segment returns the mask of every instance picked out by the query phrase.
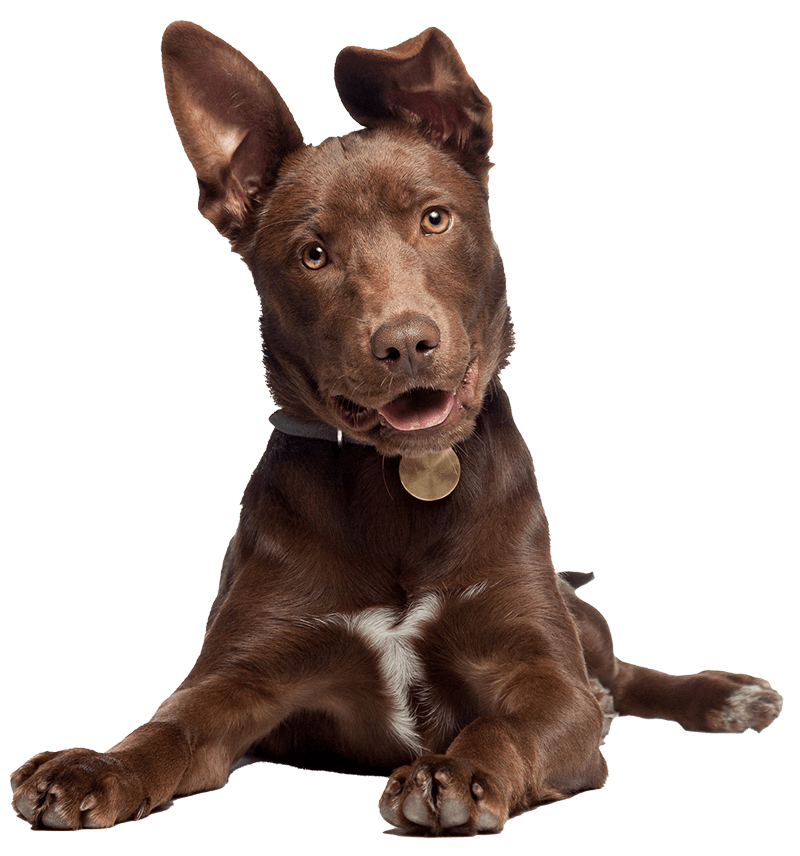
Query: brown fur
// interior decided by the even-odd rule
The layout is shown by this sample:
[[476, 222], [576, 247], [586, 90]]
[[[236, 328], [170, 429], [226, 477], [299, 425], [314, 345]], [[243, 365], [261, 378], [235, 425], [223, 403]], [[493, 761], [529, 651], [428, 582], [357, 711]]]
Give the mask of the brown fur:
[[[387, 52], [348, 47], [337, 60], [336, 81], [343, 103], [365, 129], [308, 147], [273, 85], [237, 51], [195, 25], [176, 22], [164, 33], [164, 68], [170, 109], [200, 185], [200, 209], [250, 266], [261, 301], [265, 360], [270, 388], [285, 414], [302, 423], [331, 425], [349, 440], [342, 443], [275, 432], [244, 494], [239, 528], [230, 544], [201, 654], [186, 680], [147, 723], [105, 754], [83, 749], [37, 755], [12, 775], [16, 811], [38, 828], [100, 827], [144, 816], [176, 796], [220, 787], [245, 752], [304, 766], [390, 774], [380, 807], [384, 819], [403, 830], [458, 834], [499, 831], [514, 812], [603, 785], [607, 769], [599, 747], [612, 713], [671, 719], [692, 730], [737, 731], [765, 728], [780, 711], [780, 697], [759, 679], [714, 671], [679, 678], [617, 661], [605, 619], [574, 593], [585, 577], [557, 578], [550, 559], [548, 528], [530, 459], [497, 376], [513, 347], [502, 264], [491, 235], [487, 202], [492, 110], [445, 35], [433, 28]], [[398, 460], [454, 447], [461, 462], [462, 478], [452, 495], [431, 503], [412, 498], [399, 483]], [[437, 423], [393, 428], [387, 406], [425, 415], [452, 396], [451, 409]]]

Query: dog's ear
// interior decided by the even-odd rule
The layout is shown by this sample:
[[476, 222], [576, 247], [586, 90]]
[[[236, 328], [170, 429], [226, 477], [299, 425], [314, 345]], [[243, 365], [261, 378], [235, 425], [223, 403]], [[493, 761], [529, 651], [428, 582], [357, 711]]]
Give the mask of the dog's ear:
[[249, 60], [225, 42], [198, 26], [188, 22], [174, 22], [165, 31], [162, 43], [162, 57], [169, 106], [186, 153], [196, 171], [200, 189], [199, 210], [232, 242], [241, 235], [250, 212], [273, 181], [283, 157], [303, 144], [302, 136], [290, 112], [273, 85]]
[[415, 127], [435, 144], [455, 154], [466, 167], [484, 177], [490, 165], [487, 155], [492, 143], [491, 105], [469, 75], [453, 44], [446, 35], [436, 28], [429, 28], [419, 35], [387, 50], [375, 50], [353, 47], [343, 49], [336, 60], [335, 81], [343, 104], [354, 119], [367, 128], [398, 120]]

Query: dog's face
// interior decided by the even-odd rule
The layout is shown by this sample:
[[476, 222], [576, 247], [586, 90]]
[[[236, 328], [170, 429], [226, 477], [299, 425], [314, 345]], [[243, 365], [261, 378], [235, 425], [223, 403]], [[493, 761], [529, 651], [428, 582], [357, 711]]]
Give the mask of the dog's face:
[[[490, 232], [486, 184], [491, 127], [488, 103], [475, 86], [447, 38], [434, 29], [387, 52], [347, 48], [337, 60], [336, 81], [344, 104], [366, 129], [313, 146], [303, 146], [296, 125], [269, 81], [229, 46], [192, 25], [181, 25], [164, 51], [168, 94], [178, 128], [201, 183], [201, 209], [229, 239], [250, 267], [261, 299], [265, 357], [270, 387], [285, 412], [304, 421], [322, 421], [375, 446], [384, 455], [420, 455], [452, 446], [470, 435], [489, 385], [511, 350], [511, 331], [502, 265]], [[231, 113], [225, 79], [215, 76], [209, 56], [225, 58], [232, 87], [247, 109]]]
[[487, 386], [506, 351], [506, 312], [502, 266], [493, 245], [483, 187], [452, 160], [416, 134], [379, 129], [359, 132], [298, 151], [283, 166], [274, 189], [258, 215], [257, 229], [245, 256], [253, 272], [263, 305], [263, 330], [271, 385], [283, 406], [298, 417], [319, 419], [372, 442], [383, 454], [416, 453], [450, 447], [470, 432]]

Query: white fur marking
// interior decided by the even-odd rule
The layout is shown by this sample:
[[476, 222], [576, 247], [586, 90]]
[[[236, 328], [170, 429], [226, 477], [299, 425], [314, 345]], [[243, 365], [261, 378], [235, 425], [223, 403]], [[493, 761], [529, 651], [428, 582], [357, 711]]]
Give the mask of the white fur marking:
[[475, 598], [485, 592], [489, 585], [489, 580], [484, 580], [468, 587], [461, 593], [461, 597], [465, 599], [470, 599]]
[[[765, 715], [770, 717], [766, 725], [779, 714], [782, 707], [782, 698], [771, 690], [769, 683], [765, 681], [757, 681], [756, 683], [743, 685], [729, 696], [726, 703], [716, 714], [716, 723], [721, 730], [732, 732], [742, 732], [749, 728], [756, 728], [760, 718]], [[762, 727], [767, 727], [762, 723]]]
[[[431, 700], [430, 688], [425, 684], [424, 669], [415, 645], [421, 634], [423, 625], [437, 618], [444, 598], [438, 593], [430, 593], [421, 597], [405, 612], [389, 607], [375, 607], [353, 614], [333, 614], [295, 619], [300, 624], [307, 627], [339, 625], [360, 638], [377, 656], [381, 675], [392, 708], [389, 726], [399, 740], [414, 753], [420, 753], [424, 749], [417, 727], [416, 717], [409, 704], [409, 692], [412, 687], [418, 692], [421, 709], [416, 714], [429, 724], [435, 721], [445, 730], [457, 730], [454, 712], [448, 708], [435, 708]], [[468, 587], [452, 596], [467, 600], [477, 598], [491, 586], [490, 580], [483, 580]]]
[[423, 668], [414, 643], [420, 635], [422, 625], [436, 617], [440, 604], [439, 595], [429, 594], [423, 597], [403, 615], [388, 607], [371, 608], [352, 615], [328, 615], [321, 621], [339, 624], [362, 639], [378, 657], [381, 673], [392, 708], [390, 727], [400, 741], [415, 753], [421, 752], [423, 747], [409, 703], [408, 692], [412, 686], [421, 686], [423, 679]]
[[612, 722], [618, 715], [613, 706], [613, 698], [610, 692], [595, 678], [591, 678], [589, 682], [591, 692], [593, 693], [604, 715], [604, 725], [600, 741], [600, 745], [604, 745], [606, 737], [609, 731]]

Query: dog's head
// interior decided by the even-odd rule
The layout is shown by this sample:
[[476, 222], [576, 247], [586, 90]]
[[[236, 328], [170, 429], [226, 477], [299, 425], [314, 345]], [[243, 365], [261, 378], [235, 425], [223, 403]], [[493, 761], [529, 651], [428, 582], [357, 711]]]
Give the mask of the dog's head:
[[262, 303], [262, 325], [268, 382], [278, 403], [290, 415], [305, 421], [322, 421], [374, 446], [384, 455], [420, 455], [450, 447], [470, 435], [489, 386], [511, 351], [512, 337], [502, 264], [491, 234], [487, 202], [488, 151], [491, 145], [491, 106], [467, 73], [451, 41], [434, 28], [390, 50], [344, 49], [336, 60], [335, 79], [343, 104], [364, 129], [307, 147], [292, 116], [271, 82], [236, 50], [196, 25], [178, 21], [167, 28], [162, 45], [168, 101], [186, 152], [197, 172], [201, 211], [231, 243], [251, 269]]

